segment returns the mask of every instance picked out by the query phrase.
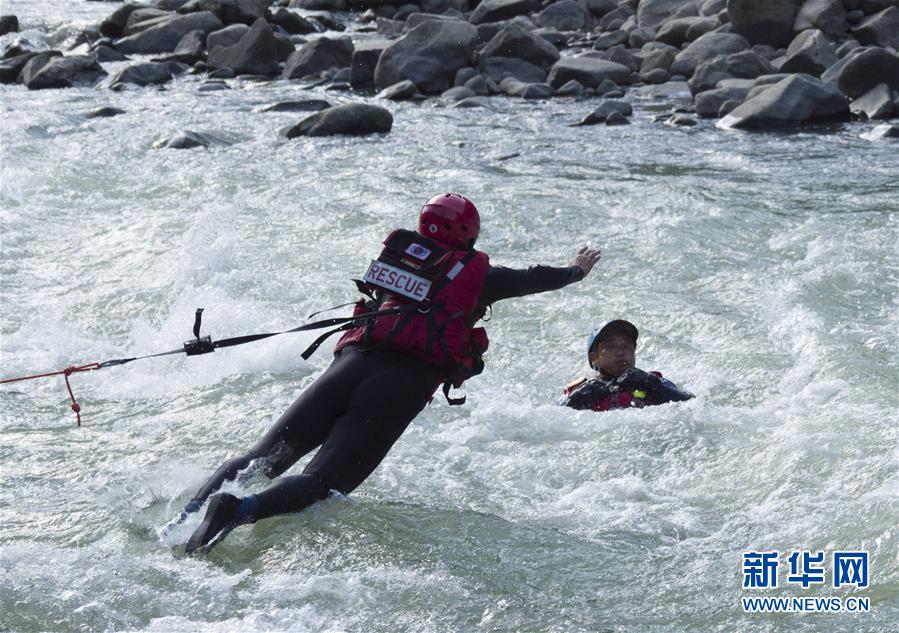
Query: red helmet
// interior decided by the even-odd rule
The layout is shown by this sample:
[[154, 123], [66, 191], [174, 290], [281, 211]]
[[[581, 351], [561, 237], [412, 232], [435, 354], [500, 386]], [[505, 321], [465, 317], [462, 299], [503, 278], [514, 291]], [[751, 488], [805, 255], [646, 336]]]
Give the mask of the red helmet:
[[447, 193], [433, 197], [422, 208], [419, 220], [419, 232], [423, 235], [431, 238], [453, 248], [472, 248], [479, 234], [480, 224], [479, 214], [474, 204], [468, 199], [456, 193]]

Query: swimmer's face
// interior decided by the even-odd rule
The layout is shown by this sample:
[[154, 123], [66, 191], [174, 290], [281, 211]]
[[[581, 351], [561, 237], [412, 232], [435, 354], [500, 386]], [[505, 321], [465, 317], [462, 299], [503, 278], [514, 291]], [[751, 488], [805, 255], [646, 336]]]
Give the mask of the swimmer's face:
[[635, 343], [624, 334], [614, 333], [597, 342], [590, 356], [591, 365], [595, 368], [599, 368], [603, 373], [613, 377], [619, 376], [635, 366]]

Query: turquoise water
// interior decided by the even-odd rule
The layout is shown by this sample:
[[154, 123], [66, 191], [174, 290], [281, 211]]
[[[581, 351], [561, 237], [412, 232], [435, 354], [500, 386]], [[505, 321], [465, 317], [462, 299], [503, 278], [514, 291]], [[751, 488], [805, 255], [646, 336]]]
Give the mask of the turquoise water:
[[[341, 101], [343, 97], [286, 83], [232, 83], [229, 92], [197, 93], [198, 78], [184, 77], [165, 89], [118, 93], [86, 89], [33, 92], [2, 86], [0, 321], [3, 377], [176, 347], [190, 335], [195, 307], [205, 307], [204, 331], [216, 338], [298, 325], [314, 310], [355, 299], [352, 284], [392, 227], [413, 225], [421, 203], [437, 191], [456, 190], [473, 198], [483, 214], [480, 247], [501, 265], [564, 264], [586, 242], [603, 248], [604, 258], [586, 281], [561, 291], [497, 304], [487, 326], [492, 340], [487, 372], [466, 384], [467, 405], [451, 408], [438, 399], [419, 416], [374, 475], [352, 496], [237, 530], [206, 559], [184, 559], [183, 546], [195, 522], [164, 538], [157, 533], [221, 461], [246, 449], [328, 364], [327, 348], [305, 363], [298, 355], [315, 335], [296, 334], [196, 358], [165, 357], [73, 377], [85, 422], [76, 429], [62, 378], [1, 387], [0, 624], [10, 631], [887, 631], [899, 624], [899, 488], [897, 299], [899, 216], [896, 145], [861, 140], [866, 123], [780, 136], [716, 131], [712, 122], [677, 130], [652, 121], [660, 106], [640, 100], [631, 126], [569, 128], [590, 109], [590, 102], [493, 100], [492, 111], [453, 110], [438, 104], [389, 104], [396, 123], [387, 137], [286, 140], [279, 133], [301, 115], [252, 113], [260, 103], [311, 96]], [[692, 402], [602, 415], [556, 407], [561, 386], [584, 372], [583, 340], [596, 321], [626, 316], [642, 330], [637, 362], [698, 394]], [[802, 550], [870, 551], [871, 587], [859, 590], [783, 587], [767, 592], [742, 590], [741, 556], [751, 550]], [[868, 614], [744, 615], [739, 598], [752, 595], [871, 598]], [[181, 129], [220, 133], [236, 143], [208, 150], [151, 150], [154, 140]], [[44, 22], [90, 21], [112, 10], [102, 3], [45, 3]], [[78, 115], [105, 104], [127, 109], [127, 115], [88, 121]], [[8, 2], [2, 12], [37, 17], [39, 3]]]

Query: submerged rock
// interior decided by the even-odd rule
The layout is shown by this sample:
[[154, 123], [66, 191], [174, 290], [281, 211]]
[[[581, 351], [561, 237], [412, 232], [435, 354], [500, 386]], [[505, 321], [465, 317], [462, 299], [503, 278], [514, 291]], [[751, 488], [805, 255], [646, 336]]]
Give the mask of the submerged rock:
[[230, 142], [216, 135], [186, 130], [182, 130], [169, 137], [162, 138], [153, 143], [152, 147], [155, 149], [189, 149], [199, 147], [208, 147], [216, 145], [229, 145]]
[[899, 126], [888, 124], [883, 124], [877, 126], [869, 132], [862, 135], [863, 138], [870, 140], [899, 139]]
[[605, 122], [613, 113], [625, 117], [631, 116], [633, 112], [632, 106], [628, 103], [623, 101], [607, 100], [603, 100], [598, 107], [573, 126], [580, 126], [593, 125]]
[[300, 136], [360, 135], [389, 132], [392, 128], [393, 118], [390, 112], [384, 108], [365, 104], [352, 103], [332, 107], [321, 111], [309, 117], [287, 131], [286, 136], [291, 139]]
[[327, 101], [319, 99], [307, 99], [305, 100], [285, 101], [256, 107], [252, 111], [257, 113], [276, 112], [304, 112], [308, 111], [315, 112], [331, 107], [331, 104]]
[[116, 116], [127, 113], [126, 111], [121, 109], [109, 106], [103, 106], [95, 109], [83, 114], [84, 118], [90, 119], [97, 118], [107, 118]]

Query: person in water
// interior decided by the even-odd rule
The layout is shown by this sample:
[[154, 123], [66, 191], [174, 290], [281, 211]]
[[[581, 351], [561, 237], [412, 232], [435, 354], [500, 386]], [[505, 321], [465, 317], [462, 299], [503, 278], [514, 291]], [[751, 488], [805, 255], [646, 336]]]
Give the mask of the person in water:
[[598, 373], [593, 377], [580, 379], [565, 387], [562, 405], [576, 409], [600, 411], [631, 407], [641, 407], [688, 400], [694, 397], [691, 393], [681, 390], [659, 372], [647, 372], [635, 367], [635, 358], [638, 330], [632, 323], [621, 319], [610, 321], [593, 330], [588, 338], [587, 347], [588, 364]]
[[[412, 420], [427, 405], [442, 382], [448, 402], [456, 405], [465, 399], [450, 399], [449, 386], [456, 387], [483, 368], [481, 356], [489, 344], [484, 329], [473, 327], [494, 302], [557, 289], [582, 280], [600, 259], [601, 251], [583, 246], [567, 267], [535, 266], [522, 270], [490, 265], [488, 255], [474, 249], [481, 225], [476, 205], [461, 195], [449, 193], [429, 199], [420, 212], [418, 232], [397, 230], [384, 242], [386, 248], [357, 285], [368, 297], [355, 305], [354, 318], [336, 346], [332, 364], [294, 402], [259, 442], [244, 454], [226, 461], [197, 493], [176, 521], [182, 521], [209, 501], [204, 518], [187, 543], [186, 553], [209, 550], [235, 527], [272, 516], [299, 511], [337, 491], [346, 495], [359, 486], [378, 466]], [[242, 497], [216, 492], [226, 481], [244, 481], [257, 472], [275, 481], [261, 492]], [[292, 465], [315, 448], [319, 449], [300, 474], [280, 477]]]

